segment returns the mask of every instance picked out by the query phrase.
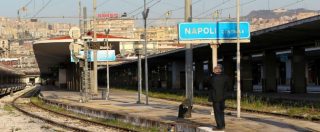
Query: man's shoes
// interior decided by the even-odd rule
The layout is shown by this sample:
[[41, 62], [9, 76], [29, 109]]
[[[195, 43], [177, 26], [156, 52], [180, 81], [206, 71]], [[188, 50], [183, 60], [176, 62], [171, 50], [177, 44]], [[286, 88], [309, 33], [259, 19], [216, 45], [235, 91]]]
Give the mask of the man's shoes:
[[215, 131], [224, 131], [226, 129], [223, 127], [213, 127], [212, 130]]
[[220, 130], [225, 130], [225, 128], [223, 127], [219, 128], [216, 129]]

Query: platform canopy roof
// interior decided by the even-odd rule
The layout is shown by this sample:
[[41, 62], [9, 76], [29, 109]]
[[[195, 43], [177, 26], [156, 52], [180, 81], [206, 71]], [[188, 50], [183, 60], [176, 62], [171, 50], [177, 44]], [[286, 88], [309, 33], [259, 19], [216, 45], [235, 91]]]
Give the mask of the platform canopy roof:
[[319, 41], [320, 39], [320, 15], [316, 15], [318, 16], [311, 17], [304, 19], [296, 21], [291, 22], [286, 24], [276, 26], [256, 31], [251, 33], [252, 39], [251, 37], [251, 41], [250, 48], [248, 45], [248, 49], [253, 50], [275, 49], [292, 47], [295, 46], [313, 46], [315, 45], [315, 41]]
[[[320, 41], [320, 15], [311, 17], [304, 19], [264, 29], [252, 32], [251, 33], [251, 43], [241, 44], [241, 52], [244, 53], [256, 53], [254, 52], [260, 53], [267, 49], [278, 50], [287, 49], [294, 46], [315, 47], [315, 41]], [[177, 49], [172, 51], [153, 55], [149, 57], [150, 63], [154, 62], [155, 63], [162, 63], [162, 61], [165, 61], [177, 59], [184, 60], [185, 56], [185, 49]], [[208, 58], [211, 54], [211, 50], [208, 44], [199, 44], [194, 46], [193, 53], [195, 60], [200, 59]], [[221, 44], [219, 51], [220, 56], [227, 55], [231, 55], [235, 56], [236, 52], [236, 44]], [[130, 61], [132, 62], [126, 62], [129, 64], [135, 61]]]
[[[70, 43], [74, 41], [73, 39], [72, 39], [68, 36], [62, 36], [58, 37], [52, 38], [45, 40], [34, 41], [33, 47], [36, 59], [37, 60], [41, 75], [42, 74], [46, 74], [51, 73], [51, 67], [58, 66], [62, 63], [69, 63], [70, 61], [70, 54], [69, 47]], [[122, 37], [120, 37], [112, 35], [106, 35], [97, 33], [97, 42], [105, 42], [107, 38], [109, 42], [122, 42], [141, 41], [137, 39], [130, 39]], [[93, 33], [89, 32], [86, 37], [83, 38], [85, 39], [92, 39]]]

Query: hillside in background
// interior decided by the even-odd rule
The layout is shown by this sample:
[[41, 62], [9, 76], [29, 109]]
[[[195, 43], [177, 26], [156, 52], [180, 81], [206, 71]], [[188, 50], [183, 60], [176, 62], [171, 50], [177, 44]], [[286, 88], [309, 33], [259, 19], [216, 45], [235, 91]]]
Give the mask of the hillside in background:
[[251, 20], [253, 18], [271, 19], [278, 19], [284, 16], [292, 16], [303, 13], [317, 13], [318, 11], [304, 9], [302, 8], [298, 8], [300, 9], [284, 10], [286, 9], [269, 10], [256, 10], [249, 13], [246, 17], [247, 19]]
[[297, 9], [287, 10], [286, 9], [266, 10], [259, 10], [250, 12], [247, 16], [242, 17], [242, 20], [244, 21], [248, 21], [252, 24], [251, 29], [253, 31], [258, 30], [270, 27], [287, 23], [303, 19], [317, 15], [319, 15], [320, 11], [309, 10], [301, 8]]

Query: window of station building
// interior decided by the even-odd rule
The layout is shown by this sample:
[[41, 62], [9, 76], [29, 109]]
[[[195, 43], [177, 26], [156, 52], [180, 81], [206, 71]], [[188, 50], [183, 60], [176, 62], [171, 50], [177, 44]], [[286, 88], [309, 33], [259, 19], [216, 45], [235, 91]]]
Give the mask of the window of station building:
[[320, 84], [320, 64], [319, 59], [315, 60], [309, 60], [306, 66], [306, 69], [307, 85], [312, 86], [319, 86]]
[[277, 79], [278, 85], [290, 85], [290, 84], [287, 80], [288, 77], [287, 76], [286, 62], [279, 62], [277, 70]]
[[262, 83], [262, 66], [261, 62], [259, 63], [254, 63], [253, 66], [253, 73], [256, 73], [254, 74], [253, 75], [253, 85], [261, 85]]

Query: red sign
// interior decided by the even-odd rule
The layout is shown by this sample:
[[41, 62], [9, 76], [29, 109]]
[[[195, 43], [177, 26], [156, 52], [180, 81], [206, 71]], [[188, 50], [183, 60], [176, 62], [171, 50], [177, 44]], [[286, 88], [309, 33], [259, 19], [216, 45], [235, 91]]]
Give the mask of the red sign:
[[0, 61], [0, 64], [2, 64], [13, 67], [14, 66], [18, 64], [18, 60], [11, 60], [7, 61]]
[[99, 19], [100, 18], [118, 18], [119, 16], [119, 14], [117, 13], [102, 13], [97, 15]]

